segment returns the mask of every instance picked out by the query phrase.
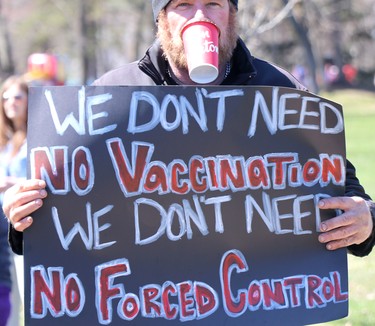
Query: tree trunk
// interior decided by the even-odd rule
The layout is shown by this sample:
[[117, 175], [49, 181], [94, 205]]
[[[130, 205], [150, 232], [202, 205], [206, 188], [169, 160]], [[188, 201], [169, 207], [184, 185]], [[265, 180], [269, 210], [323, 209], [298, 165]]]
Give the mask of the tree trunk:
[[15, 66], [13, 58], [13, 50], [10, 36], [6, 18], [2, 11], [3, 5], [2, 0], [0, 0], [0, 44], [2, 43], [4, 47], [4, 52], [0, 54], [0, 75], [1, 79], [7, 78], [6, 77], [15, 73]]
[[345, 1], [341, 0], [332, 0], [331, 4], [332, 4], [331, 14], [330, 17], [332, 22], [333, 22], [332, 26], [332, 30], [329, 37], [333, 46], [334, 59], [334, 63], [338, 68], [339, 73], [338, 78], [336, 82], [337, 85], [346, 85], [347, 83], [344, 76], [343, 71], [343, 63], [344, 65], [342, 54], [342, 48], [341, 44], [342, 40], [342, 33], [341, 29], [342, 27], [342, 23], [340, 15], [345, 7]]
[[[309, 74], [311, 79], [311, 87], [310, 91], [315, 93], [319, 93], [319, 87], [317, 81], [317, 77], [316, 73], [317, 69], [317, 66], [313, 50], [313, 48], [308, 35], [308, 31], [303, 21], [298, 21], [291, 11], [289, 18], [290, 21], [301, 43], [306, 54], [306, 59], [309, 70]], [[283, 4], [286, 5], [288, 4], [288, 0], [282, 0]]]
[[96, 54], [96, 34], [97, 28], [95, 19], [91, 16], [96, 2], [92, 0], [88, 1], [84, 0], [79, 0], [79, 19], [80, 27], [79, 29], [80, 33], [79, 37], [80, 41], [80, 47], [82, 67], [82, 80], [84, 84], [89, 84], [97, 77], [96, 62], [97, 61]]
[[140, 16], [139, 21], [134, 32], [135, 36], [134, 41], [134, 55], [132, 60], [140, 59], [138, 58], [143, 57], [145, 49], [145, 43], [148, 48], [154, 40], [156, 34], [152, 32], [154, 25], [153, 18], [153, 14], [151, 10], [151, 7], [148, 2], [142, 1], [134, 3], [135, 9]]

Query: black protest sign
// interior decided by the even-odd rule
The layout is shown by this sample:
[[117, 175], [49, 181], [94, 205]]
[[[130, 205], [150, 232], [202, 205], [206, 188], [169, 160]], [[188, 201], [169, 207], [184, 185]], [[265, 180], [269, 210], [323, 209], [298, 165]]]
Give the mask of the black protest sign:
[[333, 211], [318, 210], [317, 203], [322, 197], [343, 195], [345, 182], [345, 155], [343, 114], [340, 106], [317, 96], [287, 88], [248, 87], [50, 87], [30, 89], [29, 128], [28, 138], [30, 177], [46, 179], [49, 194], [43, 206], [34, 216], [34, 225], [25, 232], [26, 320], [27, 325], [110, 324], [166, 325], [183, 322], [206, 325], [279, 324], [298, 325], [336, 319], [346, 316], [348, 308], [346, 250], [329, 252], [317, 241], [319, 222], [335, 215]]

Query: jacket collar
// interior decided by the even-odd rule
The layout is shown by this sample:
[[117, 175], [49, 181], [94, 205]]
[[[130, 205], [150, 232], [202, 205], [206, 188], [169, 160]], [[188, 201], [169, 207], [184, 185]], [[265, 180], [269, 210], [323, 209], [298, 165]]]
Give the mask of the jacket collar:
[[233, 53], [232, 60], [232, 68], [230, 73], [227, 78], [223, 81], [222, 85], [246, 85], [249, 79], [254, 77], [257, 73], [256, 69], [253, 63], [254, 58], [240, 37], [237, 42], [237, 45]]
[[143, 58], [139, 60], [138, 65], [140, 70], [146, 74], [154, 81], [156, 85], [166, 85], [171, 84], [166, 80], [167, 76], [167, 63], [163, 55], [159, 40], [156, 40], [146, 52]]

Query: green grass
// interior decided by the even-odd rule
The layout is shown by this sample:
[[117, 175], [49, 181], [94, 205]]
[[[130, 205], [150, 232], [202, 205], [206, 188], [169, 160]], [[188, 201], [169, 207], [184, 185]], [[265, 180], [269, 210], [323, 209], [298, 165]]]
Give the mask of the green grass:
[[362, 183], [365, 187], [367, 192], [373, 197], [375, 197], [375, 175], [374, 171], [375, 167], [375, 93], [362, 91], [348, 90], [345, 90], [324, 94], [323, 97], [334, 101], [342, 105], [345, 118], [345, 130], [346, 136], [347, 156], [352, 163], [356, 166], [358, 176]]
[[[333, 101], [341, 104], [344, 110], [347, 152], [347, 156], [352, 163], [356, 166], [358, 176], [369, 195], [374, 199], [375, 197], [375, 93], [353, 90], [343, 90], [322, 94], [322, 96]], [[370, 256], [363, 258], [349, 256], [349, 316], [343, 319], [323, 324], [325, 325], [346, 326], [364, 326], [375, 325], [375, 248]]]

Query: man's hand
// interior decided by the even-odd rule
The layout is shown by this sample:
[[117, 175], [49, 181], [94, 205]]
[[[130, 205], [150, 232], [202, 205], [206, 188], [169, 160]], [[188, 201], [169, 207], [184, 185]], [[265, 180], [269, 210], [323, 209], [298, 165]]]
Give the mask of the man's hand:
[[320, 228], [322, 233], [319, 237], [319, 242], [326, 244], [326, 248], [329, 250], [333, 250], [346, 247], [355, 244], [361, 244], [369, 238], [372, 232], [373, 226], [373, 222], [369, 208], [365, 200], [359, 197], [333, 197], [322, 199], [319, 203], [319, 209], [337, 209], [343, 211], [342, 214], [321, 223]]
[[36, 179], [24, 180], [16, 184], [7, 190], [4, 195], [3, 206], [3, 210], [5, 215], [13, 226], [15, 230], [22, 232], [32, 224], [33, 220], [30, 215], [43, 205], [43, 199], [48, 195], [45, 189], [46, 185], [45, 181]]

